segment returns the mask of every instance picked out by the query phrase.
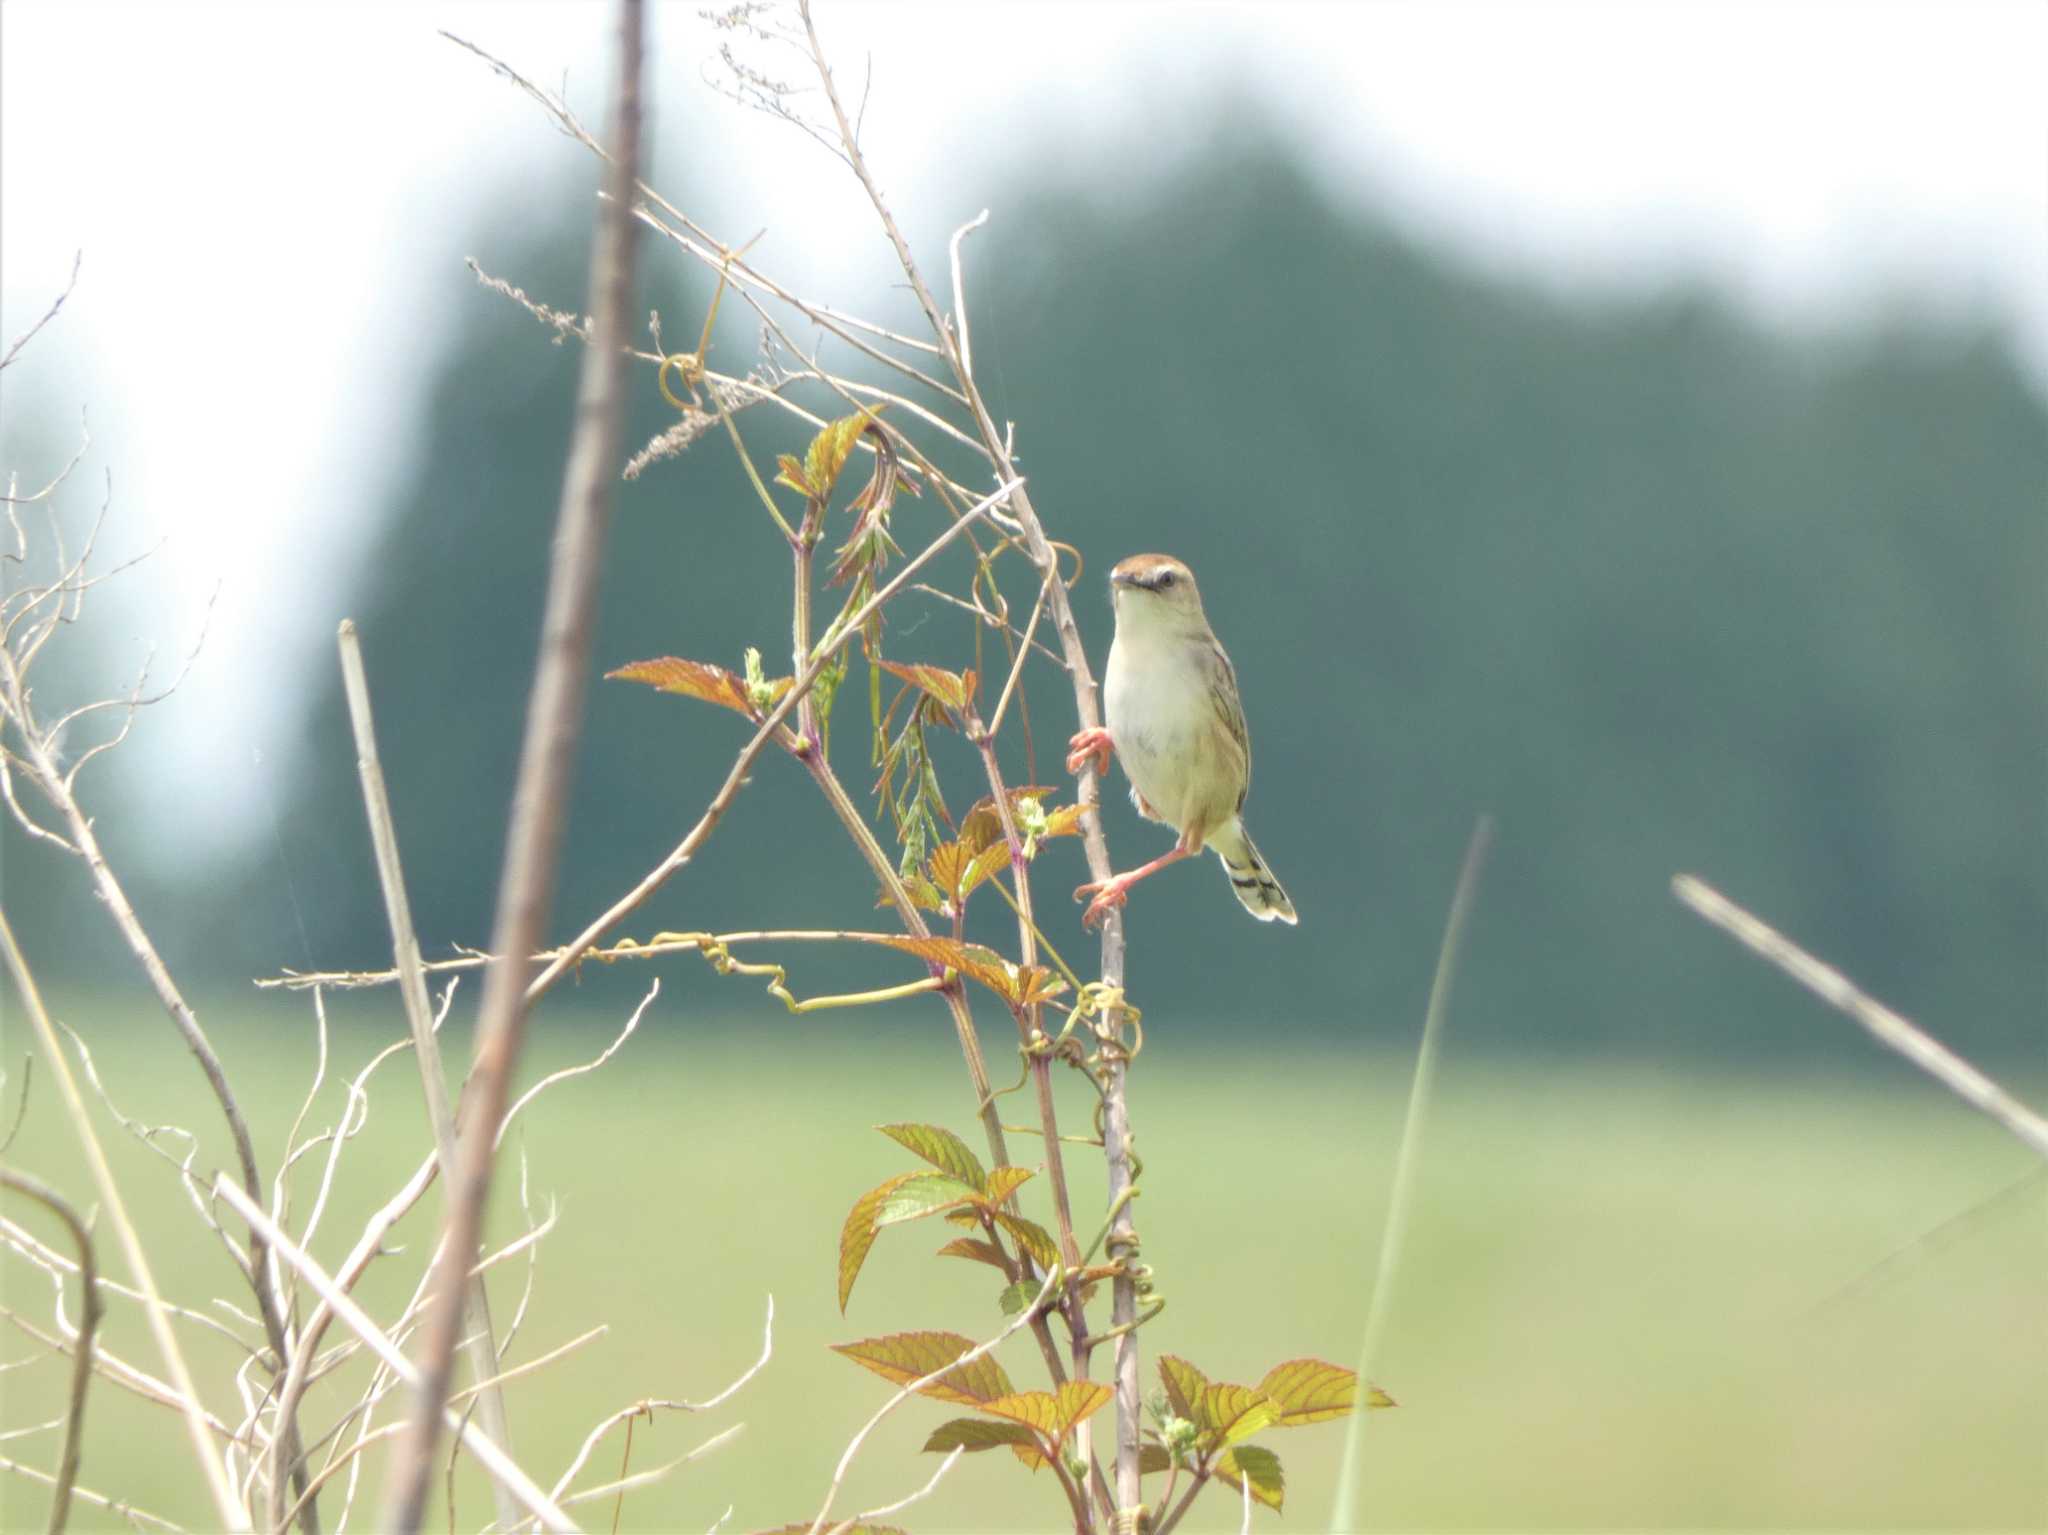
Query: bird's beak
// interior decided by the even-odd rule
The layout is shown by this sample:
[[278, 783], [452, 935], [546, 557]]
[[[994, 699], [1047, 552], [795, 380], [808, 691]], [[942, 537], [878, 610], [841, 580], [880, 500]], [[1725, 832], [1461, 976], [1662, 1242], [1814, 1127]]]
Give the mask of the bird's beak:
[[1130, 575], [1120, 572], [1113, 572], [1110, 577], [1110, 583], [1113, 589], [1119, 587], [1131, 587], [1137, 584]]

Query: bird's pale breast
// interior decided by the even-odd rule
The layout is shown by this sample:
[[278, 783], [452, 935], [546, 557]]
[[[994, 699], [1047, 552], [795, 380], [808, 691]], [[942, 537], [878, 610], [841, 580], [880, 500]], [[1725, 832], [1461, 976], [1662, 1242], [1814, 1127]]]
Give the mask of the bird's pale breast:
[[1220, 722], [1214, 700], [1208, 640], [1199, 644], [1177, 637], [1132, 643], [1120, 630], [1110, 654], [1105, 677], [1105, 718], [1119, 758], [1145, 810], [1178, 830], [1195, 829], [1204, 836], [1235, 814], [1245, 778], [1242, 756]]

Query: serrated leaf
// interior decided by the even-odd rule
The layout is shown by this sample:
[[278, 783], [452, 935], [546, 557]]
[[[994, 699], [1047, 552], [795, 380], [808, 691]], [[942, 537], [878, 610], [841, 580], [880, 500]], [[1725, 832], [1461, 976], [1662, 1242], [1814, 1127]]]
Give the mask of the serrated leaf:
[[1041, 838], [1057, 837], [1082, 834], [1081, 821], [1084, 808], [1077, 804], [1069, 804], [1049, 812], [1044, 830], [1040, 834]]
[[1159, 1372], [1175, 1416], [1200, 1424], [1197, 1415], [1197, 1404], [1210, 1383], [1203, 1372], [1187, 1360], [1171, 1355], [1161, 1355], [1158, 1364]]
[[805, 466], [792, 455], [784, 453], [777, 456], [778, 472], [775, 482], [787, 487], [808, 499], [812, 497], [813, 493]]
[[832, 421], [815, 435], [807, 451], [803, 471], [810, 495], [821, 500], [829, 499], [833, 488], [858, 438], [871, 422], [871, 414], [864, 412]]
[[1281, 1405], [1255, 1388], [1227, 1383], [1212, 1383], [1204, 1388], [1195, 1406], [1193, 1420], [1204, 1432], [1204, 1442], [1209, 1445], [1231, 1445], [1248, 1438], [1275, 1423], [1281, 1415]]
[[985, 947], [943, 937], [891, 937], [885, 940], [888, 945], [933, 963], [951, 968], [983, 985], [1009, 1001], [1015, 988], [1014, 968], [999, 954]]
[[1039, 965], [1023, 965], [1018, 967], [1013, 978], [1014, 991], [1010, 999], [1018, 1006], [1028, 1006], [1057, 997], [1068, 989], [1066, 982], [1058, 977], [1050, 967]]
[[1038, 1391], [1021, 1392], [983, 1403], [982, 1410], [993, 1415], [1025, 1424], [1042, 1435], [1057, 1449], [1075, 1425], [1108, 1403], [1113, 1395], [1112, 1388], [1104, 1382], [1069, 1380], [1059, 1387], [1057, 1393]]
[[[1268, 1372], [1256, 1388], [1278, 1401], [1283, 1411], [1274, 1426], [1282, 1427], [1299, 1426], [1345, 1416], [1355, 1410], [1358, 1378], [1355, 1371], [1315, 1358], [1302, 1358], [1281, 1363]], [[1393, 1406], [1392, 1399], [1376, 1388], [1370, 1388], [1368, 1406]]]
[[949, 1242], [937, 1250], [937, 1255], [959, 1257], [981, 1262], [1004, 1272], [1009, 1272], [1010, 1266], [1001, 1249], [986, 1240], [971, 1238], [958, 1238]]
[[1040, 1281], [1027, 1278], [1006, 1286], [999, 1296], [999, 1307], [1005, 1316], [1015, 1316], [1027, 1309], [1036, 1299], [1042, 1286]]
[[982, 1197], [979, 1190], [941, 1173], [912, 1173], [881, 1200], [875, 1218], [877, 1227], [902, 1223], [966, 1204], [980, 1204]]
[[1042, 1268], [1049, 1268], [1059, 1257], [1057, 1245], [1044, 1228], [1031, 1221], [1002, 1208], [991, 1208], [988, 1212]]
[[1278, 1457], [1270, 1450], [1258, 1445], [1240, 1444], [1228, 1450], [1218, 1459], [1213, 1474], [1242, 1496], [1244, 1482], [1248, 1481], [1255, 1500], [1277, 1510], [1283, 1507], [1285, 1488], [1283, 1472]]
[[1007, 1200], [1016, 1190], [1035, 1175], [1035, 1170], [1012, 1166], [1003, 1166], [995, 1169], [990, 1173], [985, 1185], [985, 1192], [989, 1200], [999, 1204]]
[[[691, 697], [732, 709], [752, 719], [756, 715], [748, 697], [744, 679], [720, 666], [674, 657], [660, 657], [627, 664], [606, 674], [607, 680], [626, 680], [644, 683], [664, 692]], [[779, 691], [770, 706], [781, 697]], [[788, 691], [785, 682], [780, 691]]]
[[964, 712], [974, 697], [977, 679], [974, 672], [955, 673], [940, 667], [920, 663], [908, 664], [879, 660], [876, 664], [893, 675], [917, 688], [923, 693], [957, 715]]
[[882, 1202], [904, 1183], [926, 1175], [919, 1173], [898, 1174], [864, 1194], [854, 1202], [843, 1226], [839, 1250], [839, 1303], [844, 1314], [851, 1291], [879, 1230], [879, 1215]]
[[949, 1223], [969, 1229], [978, 1229], [981, 1224], [979, 1211], [973, 1208], [950, 1210], [942, 1218]]
[[[938, 1370], [978, 1346], [974, 1340], [950, 1332], [920, 1331], [833, 1345], [834, 1350], [898, 1385], [906, 1385]], [[1016, 1393], [1001, 1365], [986, 1355], [945, 1373], [920, 1391], [921, 1395], [978, 1408]]]
[[1027, 1445], [1035, 1447], [1036, 1439], [1031, 1429], [1018, 1422], [960, 1418], [938, 1425], [922, 1448], [927, 1452], [945, 1453], [958, 1448], [970, 1453], [1006, 1446]]
[[883, 1133], [929, 1163], [979, 1191], [987, 1190], [988, 1177], [978, 1159], [960, 1137], [940, 1126], [917, 1123], [898, 1123], [876, 1127]]
[[[962, 843], [979, 851], [1004, 841], [1001, 818], [992, 795], [979, 800], [961, 819], [959, 836]], [[1007, 793], [1015, 821], [1017, 801], [1027, 798], [1050, 798], [1059, 792], [1054, 786], [1033, 786], [1012, 787]], [[1055, 819], [1061, 812], [1054, 811], [1049, 814]]]

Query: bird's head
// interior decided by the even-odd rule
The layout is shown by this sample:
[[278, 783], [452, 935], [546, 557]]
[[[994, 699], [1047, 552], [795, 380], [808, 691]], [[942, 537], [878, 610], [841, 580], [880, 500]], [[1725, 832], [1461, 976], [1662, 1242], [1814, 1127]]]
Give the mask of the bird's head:
[[1167, 631], [1207, 627], [1200, 596], [1191, 570], [1178, 559], [1162, 554], [1137, 554], [1122, 560], [1110, 573], [1113, 601], [1120, 628]]

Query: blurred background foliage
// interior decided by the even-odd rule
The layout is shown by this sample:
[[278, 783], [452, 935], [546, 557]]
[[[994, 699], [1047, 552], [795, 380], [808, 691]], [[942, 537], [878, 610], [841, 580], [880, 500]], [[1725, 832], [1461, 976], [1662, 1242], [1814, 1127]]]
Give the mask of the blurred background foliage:
[[[968, 247], [978, 372], [1017, 439], [1041, 514], [1088, 562], [1075, 602], [1098, 667], [1111, 632], [1103, 575], [1125, 553], [1159, 547], [1188, 559], [1241, 674], [1257, 751], [1249, 823], [1305, 915], [1298, 932], [1251, 929], [1211, 868], [1177, 870], [1142, 889], [1130, 916], [1135, 994], [1177, 1028], [1403, 1036], [1417, 1013], [1460, 848], [1482, 810], [1501, 827], [1460, 990], [1460, 1038], [1516, 1051], [1697, 1052], [1740, 1060], [1841, 1050], [1840, 1030], [1667, 899], [1672, 872], [1701, 872], [1971, 1054], [2038, 1065], [2048, 892], [2044, 811], [2048, 422], [2000, 336], [1914, 319], [1802, 336], [1764, 331], [1704, 290], [1573, 301], [1473, 270], [1332, 203], [1250, 118], [1161, 179], [1086, 190], [1052, 172], [1006, 192], [1003, 217]], [[416, 453], [388, 504], [363, 512], [376, 552], [332, 598], [362, 628], [419, 927], [430, 945], [485, 942], [578, 360], [508, 302], [450, 281], [451, 339], [423, 368]], [[153, 874], [142, 902], [186, 962], [224, 983], [287, 966], [374, 965], [388, 952], [336, 672], [325, 665], [303, 679], [301, 772], [242, 863]], [[736, 665], [743, 645], [786, 652], [787, 560], [717, 435], [620, 490], [597, 664], [671, 653]], [[742, 738], [735, 718], [604, 682], [594, 690], [555, 928], [564, 935], [638, 876], [691, 824]], [[631, 928], [858, 923], [870, 882], [791, 763], [767, 761], [708, 851]], [[6, 856], [26, 944], [57, 975], [89, 974], [106, 943], [80, 879], [7, 828]], [[484, 266], [563, 308], [581, 302], [582, 221], [533, 222], [533, 191], [482, 219], [473, 248]], [[644, 287], [673, 347], [693, 344], [710, 285], [669, 246], [648, 241]], [[973, 659], [969, 620], [924, 598], [894, 613], [890, 654], [958, 667]], [[1037, 782], [1064, 784], [1056, 749], [1074, 725], [1063, 679], [1044, 666], [1029, 697]], [[1088, 952], [1065, 891], [1085, 876], [1072, 842], [1042, 860], [1051, 936], [1073, 957]], [[864, 782], [864, 689], [857, 663], [834, 746], [845, 777]], [[1166, 846], [1126, 805], [1116, 783], [1108, 823], [1121, 866]], [[740, 371], [758, 355], [752, 317], [728, 299], [713, 363]], [[758, 409], [740, 418], [757, 460], [803, 445], [797, 425]], [[940, 742], [957, 809], [978, 792], [966, 747]], [[642, 370], [632, 441], [672, 418]], [[799, 991], [844, 979], [831, 955], [803, 956]], [[928, 500], [899, 512], [903, 543], [938, 525]], [[117, 851], [149, 834], [105, 814]]]

